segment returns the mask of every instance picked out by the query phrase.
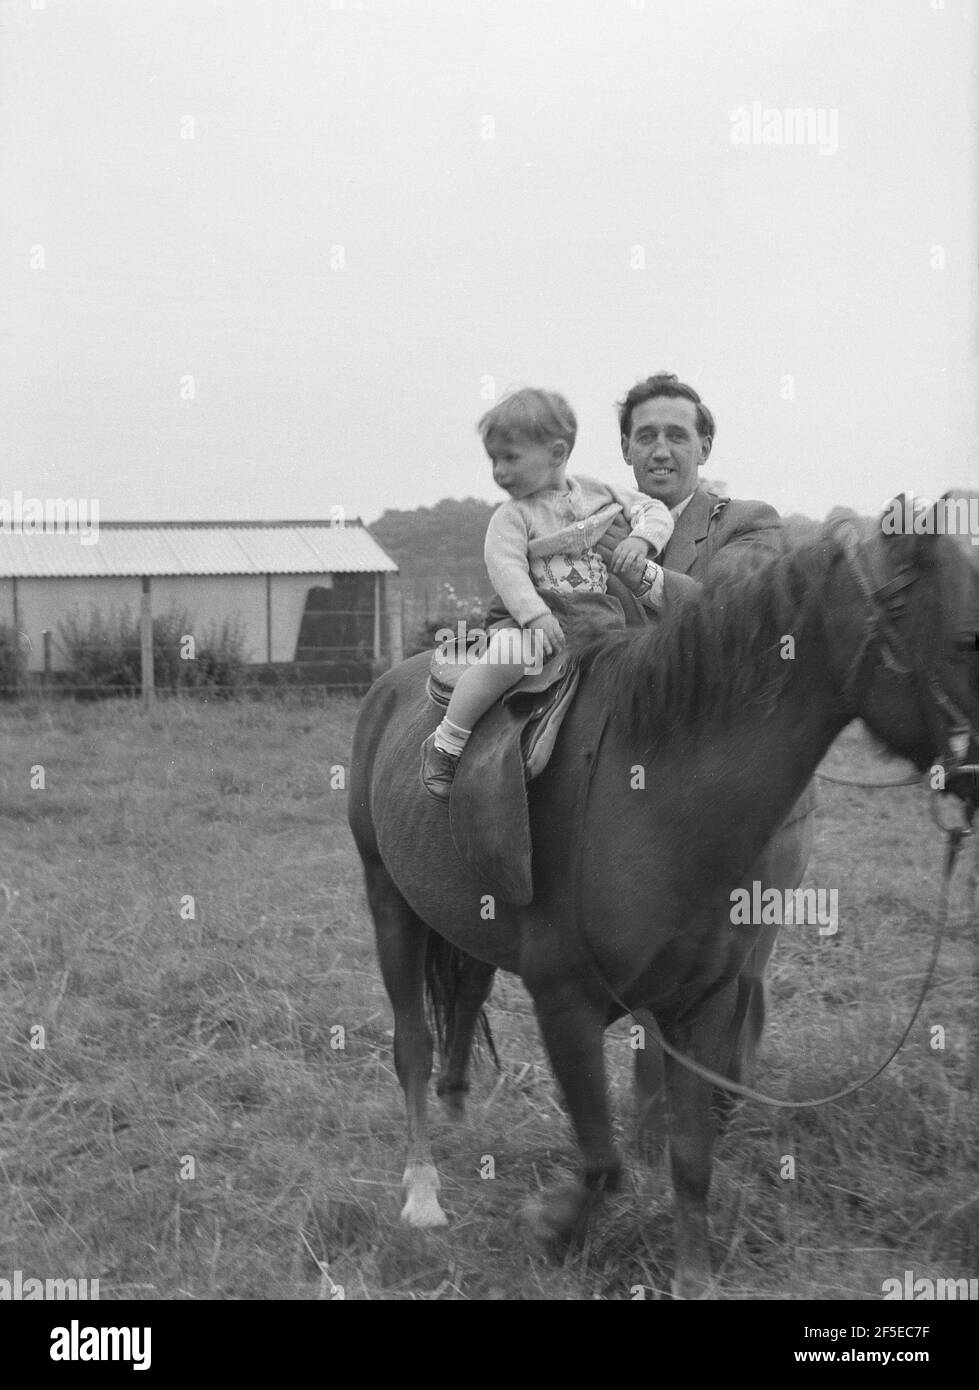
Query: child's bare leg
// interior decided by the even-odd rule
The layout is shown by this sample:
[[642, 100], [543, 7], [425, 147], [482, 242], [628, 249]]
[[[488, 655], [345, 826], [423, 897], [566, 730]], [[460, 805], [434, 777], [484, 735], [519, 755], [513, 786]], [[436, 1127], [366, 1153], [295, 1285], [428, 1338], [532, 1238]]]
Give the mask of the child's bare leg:
[[458, 681], [446, 710], [445, 719], [457, 728], [471, 731], [482, 715], [487, 712], [500, 697], [523, 677], [525, 670], [520, 641], [524, 634], [518, 630], [506, 628], [492, 634], [486, 651], [477, 663], [467, 668]]

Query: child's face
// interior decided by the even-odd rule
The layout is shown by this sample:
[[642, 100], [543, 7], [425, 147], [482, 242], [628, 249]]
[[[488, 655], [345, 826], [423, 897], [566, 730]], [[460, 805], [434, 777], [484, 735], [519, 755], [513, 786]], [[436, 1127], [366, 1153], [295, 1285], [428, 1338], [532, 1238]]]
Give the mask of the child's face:
[[563, 440], [541, 444], [519, 437], [495, 437], [486, 447], [493, 465], [494, 481], [514, 499], [524, 498], [544, 489], [555, 486], [560, 480], [563, 467], [567, 459], [567, 445]]

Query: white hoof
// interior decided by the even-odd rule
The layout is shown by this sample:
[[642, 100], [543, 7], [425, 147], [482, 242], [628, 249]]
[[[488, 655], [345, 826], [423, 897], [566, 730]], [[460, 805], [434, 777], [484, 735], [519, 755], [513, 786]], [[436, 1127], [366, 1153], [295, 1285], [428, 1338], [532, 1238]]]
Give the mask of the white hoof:
[[436, 1169], [431, 1164], [408, 1165], [405, 1171], [403, 1185], [406, 1190], [406, 1201], [401, 1213], [401, 1222], [415, 1228], [434, 1228], [448, 1225], [448, 1220], [438, 1201], [439, 1181]]

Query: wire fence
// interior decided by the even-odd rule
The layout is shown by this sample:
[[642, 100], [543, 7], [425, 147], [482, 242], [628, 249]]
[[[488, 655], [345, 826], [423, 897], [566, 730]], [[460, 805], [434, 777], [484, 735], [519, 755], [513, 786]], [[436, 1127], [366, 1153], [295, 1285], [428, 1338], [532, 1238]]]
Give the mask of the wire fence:
[[[306, 613], [298, 635], [294, 658], [286, 661], [256, 661], [241, 639], [189, 621], [175, 624], [171, 614], [154, 618], [152, 644], [152, 694], [163, 698], [214, 699], [273, 699], [289, 696], [317, 702], [330, 695], [360, 696], [404, 652], [400, 614], [359, 608]], [[31, 643], [27, 634], [0, 625], [0, 699], [59, 699], [143, 698], [143, 647], [136, 621], [128, 617], [106, 624], [91, 638], [77, 623], [56, 633], [44, 631], [38, 644]]]
[[[154, 685], [153, 698], [206, 702], [212, 699], [297, 702], [319, 704], [335, 696], [359, 697], [366, 693], [374, 679], [347, 681], [304, 680], [300, 674], [295, 680], [264, 680], [250, 677], [234, 683], [209, 682], [198, 686], [176, 685]], [[46, 682], [40, 679], [29, 679], [17, 685], [0, 684], [0, 700], [18, 702], [56, 701], [67, 699], [92, 700], [122, 699], [127, 700], [141, 700], [144, 694], [139, 686], [111, 686], [63, 681]]]

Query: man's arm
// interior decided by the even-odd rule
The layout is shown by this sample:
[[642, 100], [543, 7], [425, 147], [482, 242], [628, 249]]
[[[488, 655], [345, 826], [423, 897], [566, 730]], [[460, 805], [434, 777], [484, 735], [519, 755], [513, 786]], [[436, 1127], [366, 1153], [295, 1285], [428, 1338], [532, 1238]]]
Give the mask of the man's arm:
[[630, 527], [631, 535], [647, 542], [652, 552], [658, 555], [665, 547], [673, 533], [674, 527], [673, 517], [664, 503], [657, 499], [652, 499], [632, 489], [624, 488], [614, 484], [607, 484], [608, 491], [621, 508], [623, 516]]
[[707, 562], [707, 577], [712, 585], [734, 578], [769, 562], [782, 553], [784, 536], [781, 519], [777, 511], [768, 504], [756, 501], [729, 501], [716, 520], [704, 544], [708, 547]]
[[[705, 566], [711, 585], [732, 579], [772, 560], [781, 553], [783, 545], [782, 523], [777, 511], [766, 503], [733, 501], [727, 503], [711, 523], [709, 535], [700, 541], [699, 548], [706, 551], [701, 568]], [[629, 624], [647, 621], [650, 606], [665, 612], [702, 588], [701, 582], [690, 575], [670, 570], [667, 563], [662, 570], [662, 581], [645, 600], [635, 597], [632, 585], [610, 576], [608, 590], [623, 602]], [[604, 547], [610, 552], [629, 530], [625, 525], [616, 521], [611, 524], [596, 548], [605, 560]]]

